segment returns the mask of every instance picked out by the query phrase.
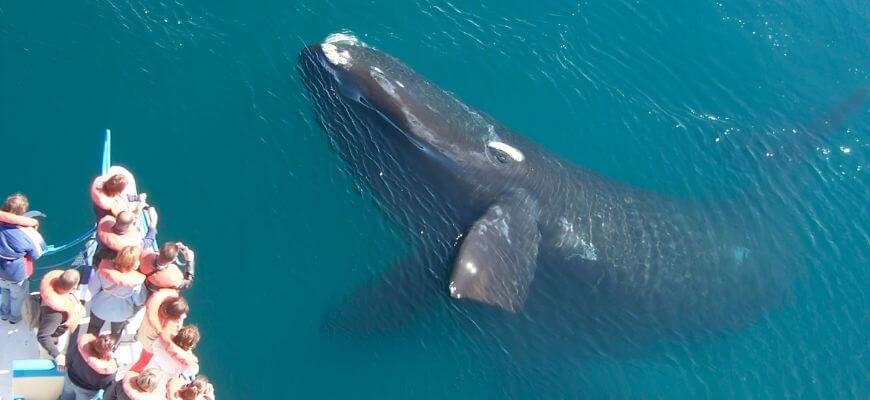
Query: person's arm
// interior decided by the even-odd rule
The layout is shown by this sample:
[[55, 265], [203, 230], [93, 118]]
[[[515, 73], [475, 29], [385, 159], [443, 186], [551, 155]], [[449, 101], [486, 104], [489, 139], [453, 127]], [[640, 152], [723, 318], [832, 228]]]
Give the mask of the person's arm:
[[142, 240], [142, 245], [141, 243], [143, 249], [151, 249], [156, 239], [157, 229], [158, 215], [154, 207], [149, 207], [147, 210], [149, 214], [149, 223], [147, 232], [145, 236]]
[[115, 374], [110, 374], [102, 376], [98, 383], [98, 386], [102, 389], [106, 389], [110, 386], [115, 382]]
[[45, 312], [50, 309], [41, 306], [42, 310], [40, 314], [38, 331], [37, 332], [37, 342], [48, 352], [50, 356], [56, 360], [61, 353], [54, 341], [53, 335], [56, 332], [63, 322], [63, 314], [52, 310], [51, 312]]
[[178, 287], [179, 290], [184, 290], [189, 288], [192, 286], [195, 274], [195, 255], [194, 251], [185, 245], [181, 244], [181, 251], [184, 256], [187, 263], [186, 270], [184, 274], [184, 279]]

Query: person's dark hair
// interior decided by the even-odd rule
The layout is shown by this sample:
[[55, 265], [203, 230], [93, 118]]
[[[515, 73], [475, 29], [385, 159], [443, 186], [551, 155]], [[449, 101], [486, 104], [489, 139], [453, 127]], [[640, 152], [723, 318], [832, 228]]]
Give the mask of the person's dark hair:
[[189, 312], [189, 307], [188, 303], [184, 298], [180, 297], [172, 297], [166, 299], [161, 305], [162, 314], [170, 318], [174, 319], [178, 319], [180, 318]]
[[188, 351], [194, 349], [201, 338], [199, 329], [194, 325], [187, 325], [181, 328], [172, 341], [183, 350]]
[[122, 174], [116, 174], [107, 179], [103, 184], [102, 189], [105, 194], [109, 196], [115, 196], [120, 193], [124, 191], [128, 182], [126, 176]]
[[150, 368], [145, 370], [133, 379], [135, 384], [142, 392], [153, 392], [163, 380], [163, 372], [155, 368]]
[[160, 265], [164, 265], [175, 261], [179, 252], [179, 249], [177, 244], [173, 242], [166, 242], [161, 248], [157, 257], [157, 261]]
[[95, 355], [100, 358], [108, 360], [112, 358], [112, 352], [116, 343], [115, 338], [110, 334], [103, 334], [99, 336], [92, 343], [92, 348]]
[[18, 215], [22, 215], [28, 211], [29, 203], [27, 197], [20, 193], [14, 193], [7, 197], [2, 207], [2, 211], [9, 212]]
[[68, 292], [76, 288], [80, 281], [80, 277], [79, 272], [74, 269], [68, 269], [63, 272], [55, 281], [54, 286], [55, 290], [62, 292]]
[[206, 392], [209, 382], [208, 378], [202, 375], [198, 375], [194, 380], [183, 387], [178, 393], [180, 397], [184, 400], [194, 400], [200, 395]]

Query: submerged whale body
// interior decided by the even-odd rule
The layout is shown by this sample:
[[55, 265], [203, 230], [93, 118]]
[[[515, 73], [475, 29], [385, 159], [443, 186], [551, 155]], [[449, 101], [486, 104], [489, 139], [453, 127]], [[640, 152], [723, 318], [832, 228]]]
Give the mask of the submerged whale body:
[[301, 50], [299, 68], [320, 121], [338, 152], [392, 220], [408, 232], [415, 250], [382, 278], [357, 292], [343, 316], [367, 321], [391, 319], [358, 317], [360, 313], [374, 311], [410, 319], [428, 305], [449, 300], [453, 308], [512, 328], [561, 326], [553, 335], [563, 337], [616, 324], [623, 330], [713, 330], [757, 313], [769, 289], [752, 235], [725, 216], [707, 215], [688, 204], [616, 182], [557, 157], [436, 86], [397, 59], [359, 42], [351, 36], [338, 34]]

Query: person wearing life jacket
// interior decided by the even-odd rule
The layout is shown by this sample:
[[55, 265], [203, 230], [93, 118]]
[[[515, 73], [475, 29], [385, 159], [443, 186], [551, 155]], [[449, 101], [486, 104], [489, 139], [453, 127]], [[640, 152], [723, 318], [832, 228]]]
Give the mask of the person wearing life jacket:
[[95, 215], [98, 221], [107, 215], [117, 216], [121, 211], [130, 211], [137, 215], [147, 206], [147, 194], [143, 193], [136, 195], [126, 195], [123, 193], [128, 183], [127, 177], [123, 174], [117, 174], [109, 176], [99, 176], [94, 179], [90, 189], [90, 195], [93, 202]]
[[167, 400], [216, 400], [213, 386], [205, 376], [199, 376], [189, 383], [180, 378], [171, 378], [167, 386]]
[[66, 356], [67, 368], [62, 392], [58, 400], [91, 400], [101, 390], [107, 388], [114, 380], [119, 367], [113, 358], [113, 349], [116, 343], [115, 339], [109, 334], [96, 336], [82, 332], [78, 328], [71, 337]]
[[[0, 319], [15, 324], [22, 319], [21, 310], [23, 302], [29, 291], [29, 278], [33, 272], [33, 262], [41, 257], [47, 247], [42, 237], [37, 230], [32, 227], [5, 222], [0, 222]], [[0, 210], [15, 216], [23, 216], [29, 206], [27, 198], [22, 193], [16, 193], [8, 196]], [[7, 221], [11, 217], [7, 215]]]
[[169, 341], [162, 337], [155, 340], [152, 347], [153, 351], [153, 356], [152, 361], [156, 367], [162, 370], [170, 377], [195, 377], [199, 372], [199, 367], [198, 358], [193, 354], [193, 350], [196, 346], [201, 338], [199, 329], [194, 325], [188, 325], [181, 328], [177, 334]]
[[137, 246], [127, 246], [122, 249], [113, 260], [102, 260], [95, 275], [89, 282], [89, 288], [93, 296], [91, 302], [91, 317], [87, 332], [95, 335], [99, 333], [106, 321], [111, 322], [111, 332], [115, 339], [119, 339], [122, 332], [131, 318], [135, 315], [136, 311], [144, 305], [147, 296], [147, 292], [142, 285], [146, 277], [137, 271], [141, 249]]
[[0, 223], [4, 223], [13, 225], [17, 225], [23, 227], [29, 227], [33, 228], [38, 229], [40, 224], [38, 219], [21, 215], [13, 214], [15, 213], [0, 210]]
[[70, 269], [68, 270], [52, 270], [45, 274], [40, 285], [40, 294], [41, 302], [39, 314], [39, 323], [37, 333], [37, 341], [55, 361], [58, 370], [65, 370], [65, 354], [62, 354], [58, 348], [58, 338], [64, 334], [75, 330], [86, 312], [76, 293], [80, 278], [78, 271]]
[[153, 353], [153, 342], [159, 338], [169, 341], [178, 333], [181, 328], [189, 310], [188, 302], [181, 297], [178, 291], [173, 289], [161, 289], [151, 294], [147, 301], [145, 316], [136, 336], [143, 348], [138, 361], [130, 369], [134, 371], [142, 371], [151, 360]]
[[147, 233], [143, 239], [140, 232], [134, 224], [136, 217], [131, 211], [122, 211], [116, 216], [108, 215], [104, 217], [99, 221], [97, 229], [97, 238], [100, 245], [94, 256], [95, 265], [99, 265], [100, 260], [113, 258], [121, 248], [129, 246], [136, 246], [142, 248], [150, 248], [154, 242], [157, 232], [157, 212], [152, 206], [148, 210], [150, 218]]
[[105, 392], [103, 396], [103, 400], [166, 400], [168, 383], [164, 373], [157, 369], [151, 368], [140, 373], [133, 371], [128, 371], [122, 379], [113, 383]]
[[[152, 292], [165, 288], [183, 290], [192, 286], [195, 272], [195, 252], [181, 242], [166, 242], [157, 253], [149, 250], [144, 251], [142, 257], [139, 271], [146, 275], [146, 287]], [[179, 253], [183, 254], [187, 263], [186, 270], [182, 270], [176, 262]]]

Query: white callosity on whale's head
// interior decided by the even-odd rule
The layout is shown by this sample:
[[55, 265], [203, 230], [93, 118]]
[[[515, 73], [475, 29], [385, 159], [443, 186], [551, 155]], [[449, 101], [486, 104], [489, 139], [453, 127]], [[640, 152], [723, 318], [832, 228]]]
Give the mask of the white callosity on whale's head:
[[512, 158], [515, 162], [522, 162], [525, 158], [522, 152], [516, 148], [503, 142], [497, 141], [489, 141], [486, 146], [503, 152]]
[[349, 65], [351, 60], [350, 54], [348, 50], [342, 50], [339, 46], [343, 45], [358, 46], [362, 44], [357, 37], [349, 33], [341, 32], [337, 32], [327, 36], [321, 44], [321, 48], [328, 61], [335, 65]]
[[329, 61], [331, 63], [335, 65], [349, 65], [351, 58], [349, 52], [345, 50], [340, 51], [336, 46], [330, 43], [322, 43], [321, 48], [324, 54]]

